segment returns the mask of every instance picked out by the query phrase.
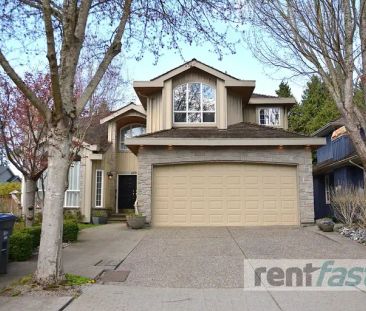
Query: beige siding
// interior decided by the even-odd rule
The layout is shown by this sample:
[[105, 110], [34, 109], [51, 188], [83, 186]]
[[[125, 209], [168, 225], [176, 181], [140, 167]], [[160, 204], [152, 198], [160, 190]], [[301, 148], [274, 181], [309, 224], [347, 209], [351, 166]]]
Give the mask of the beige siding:
[[216, 111], [217, 127], [220, 129], [226, 129], [227, 127], [227, 90], [225, 86], [225, 82], [223, 80], [217, 79], [216, 101]]
[[162, 98], [162, 94], [159, 93], [147, 99], [147, 112], [146, 129], [147, 133], [158, 131], [163, 129], [163, 119]]
[[117, 154], [117, 170], [119, 174], [135, 172], [136, 173], [138, 169], [137, 158], [132, 152], [128, 151], [124, 152], [121, 152]]
[[228, 92], [227, 95], [227, 113], [228, 125], [238, 123], [243, 121], [243, 116], [242, 99], [241, 97], [233, 93]]
[[217, 78], [213, 76], [202, 71], [196, 70], [191, 70], [193, 71], [186, 72], [173, 78], [172, 85], [173, 90], [176, 86], [186, 83], [191, 82], [198, 82], [207, 84], [213, 86], [211, 87], [216, 87], [216, 82]]

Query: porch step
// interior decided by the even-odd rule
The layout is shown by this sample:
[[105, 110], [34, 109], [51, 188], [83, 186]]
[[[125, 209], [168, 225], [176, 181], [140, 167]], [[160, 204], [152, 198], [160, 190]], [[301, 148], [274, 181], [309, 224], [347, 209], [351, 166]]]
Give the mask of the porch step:
[[108, 223], [110, 223], [125, 222], [126, 220], [126, 214], [111, 214], [108, 218]]

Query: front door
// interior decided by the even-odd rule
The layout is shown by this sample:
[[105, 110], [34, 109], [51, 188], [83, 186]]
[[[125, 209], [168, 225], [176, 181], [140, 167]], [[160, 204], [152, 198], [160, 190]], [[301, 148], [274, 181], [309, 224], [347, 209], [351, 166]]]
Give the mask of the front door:
[[137, 176], [135, 175], [119, 175], [118, 178], [118, 209], [119, 211], [123, 209], [132, 209], [134, 208], [134, 204], [136, 200], [136, 196]]

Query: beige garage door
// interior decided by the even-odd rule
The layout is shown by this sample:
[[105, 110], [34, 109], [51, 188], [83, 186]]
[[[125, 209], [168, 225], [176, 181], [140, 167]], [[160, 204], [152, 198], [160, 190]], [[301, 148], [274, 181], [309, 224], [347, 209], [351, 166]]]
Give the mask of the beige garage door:
[[154, 226], [254, 226], [277, 225], [295, 225], [299, 224], [297, 197], [297, 188], [296, 167], [290, 166], [255, 164], [231, 163], [209, 163], [205, 164], [189, 164], [162, 166], [155, 166], [153, 172], [152, 211], [152, 222]]

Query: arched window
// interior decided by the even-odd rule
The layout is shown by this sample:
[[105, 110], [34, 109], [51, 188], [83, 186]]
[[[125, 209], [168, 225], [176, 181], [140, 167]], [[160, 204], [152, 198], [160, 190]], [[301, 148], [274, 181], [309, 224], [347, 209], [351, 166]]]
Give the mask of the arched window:
[[125, 140], [126, 138], [130, 138], [144, 134], [145, 134], [146, 130], [145, 126], [140, 124], [130, 124], [120, 129], [120, 150], [123, 151], [127, 150], [128, 149], [125, 144]]
[[173, 92], [173, 97], [174, 113], [173, 119], [174, 123], [215, 123], [216, 103], [216, 91], [213, 87], [203, 83], [193, 82], [195, 83], [188, 83], [177, 86]]

